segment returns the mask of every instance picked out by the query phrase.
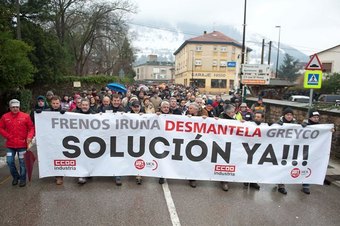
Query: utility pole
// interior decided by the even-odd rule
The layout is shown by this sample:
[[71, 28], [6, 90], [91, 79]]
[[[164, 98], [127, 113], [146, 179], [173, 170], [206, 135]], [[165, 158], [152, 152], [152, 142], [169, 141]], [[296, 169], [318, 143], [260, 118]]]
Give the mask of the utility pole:
[[[241, 66], [242, 68], [245, 61], [245, 41], [246, 25], [246, 12], [247, 0], [245, 0], [244, 5], [244, 14], [243, 31], [243, 36], [242, 45], [241, 62]], [[240, 84], [240, 88], [242, 93], [245, 93], [245, 91], [243, 91], [242, 77], [243, 73], [241, 68], [241, 73], [240, 80], [241, 78]], [[245, 95], [241, 95], [243, 96], [243, 100], [245, 100]]]
[[268, 53], [269, 51], [268, 56], [268, 65], [270, 65], [271, 57], [271, 51], [272, 41], [270, 41], [269, 44], [269, 49]]
[[265, 43], [265, 39], [262, 40], [262, 45], [261, 58], [261, 64], [263, 64], [264, 58], [264, 51]]
[[278, 66], [279, 62], [280, 44], [280, 40], [281, 26], [277, 26], [275, 27], [279, 29], [278, 44], [277, 56], [276, 67], [276, 76], [274, 77], [278, 78], [278, 68], [279, 64]]

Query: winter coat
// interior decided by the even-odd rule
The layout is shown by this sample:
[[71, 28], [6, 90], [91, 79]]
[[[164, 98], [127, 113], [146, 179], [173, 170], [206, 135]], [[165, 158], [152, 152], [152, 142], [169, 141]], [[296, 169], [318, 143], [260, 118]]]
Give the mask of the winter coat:
[[26, 148], [27, 146], [27, 139], [32, 139], [34, 135], [35, 132], [33, 123], [29, 115], [23, 112], [19, 112], [16, 114], [11, 113], [13, 112], [8, 112], [1, 117], [0, 122], [0, 133], [6, 140], [6, 147], [11, 148]]

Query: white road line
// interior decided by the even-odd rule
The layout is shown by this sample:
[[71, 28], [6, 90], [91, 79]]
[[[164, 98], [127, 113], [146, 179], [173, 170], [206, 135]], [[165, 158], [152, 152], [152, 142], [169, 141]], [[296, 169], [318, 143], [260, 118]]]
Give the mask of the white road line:
[[162, 186], [165, 198], [172, 223], [173, 226], [179, 226], [181, 225], [180, 222], [176, 209], [174, 202], [172, 198], [171, 194], [167, 181], [165, 181], [165, 182]]

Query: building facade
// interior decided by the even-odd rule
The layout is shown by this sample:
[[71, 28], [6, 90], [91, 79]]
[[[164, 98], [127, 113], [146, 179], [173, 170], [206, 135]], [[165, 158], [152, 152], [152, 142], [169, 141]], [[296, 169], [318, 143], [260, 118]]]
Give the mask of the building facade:
[[135, 80], [139, 82], [173, 82], [174, 74], [174, 62], [160, 61], [157, 60], [157, 55], [150, 55], [148, 56], [148, 60], [146, 63], [138, 65], [134, 67], [136, 74]]
[[[203, 32], [205, 33], [203, 35], [187, 40], [174, 52], [175, 58], [175, 83], [187, 86], [195, 86], [199, 88], [201, 92], [212, 93], [227, 93], [239, 86], [239, 81], [238, 74], [240, 70], [242, 46], [241, 44], [220, 32], [216, 31], [210, 33]], [[247, 52], [249, 52], [250, 48], [247, 48]]]
[[322, 51], [317, 53], [318, 56], [322, 64], [323, 70], [326, 73], [340, 73], [340, 45], [338, 45], [333, 47]]

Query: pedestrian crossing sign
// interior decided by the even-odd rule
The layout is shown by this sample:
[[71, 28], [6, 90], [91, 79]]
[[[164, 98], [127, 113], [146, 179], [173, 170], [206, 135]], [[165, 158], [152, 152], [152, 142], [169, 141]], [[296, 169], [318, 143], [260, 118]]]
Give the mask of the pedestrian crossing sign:
[[308, 70], [305, 72], [304, 83], [304, 88], [314, 88], [318, 89], [321, 88], [322, 78], [322, 71], [320, 70]]

